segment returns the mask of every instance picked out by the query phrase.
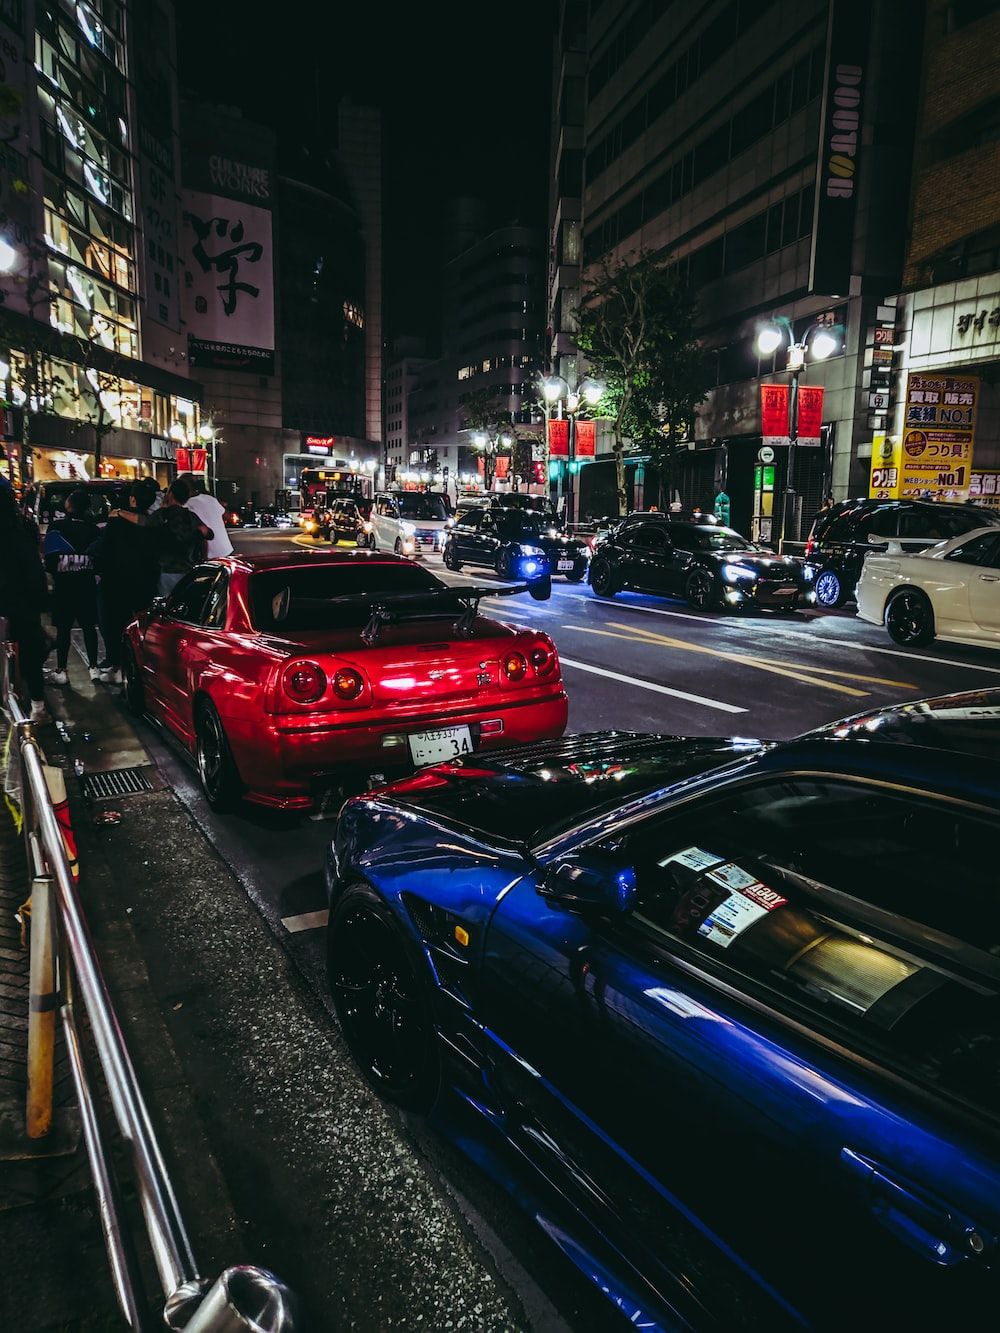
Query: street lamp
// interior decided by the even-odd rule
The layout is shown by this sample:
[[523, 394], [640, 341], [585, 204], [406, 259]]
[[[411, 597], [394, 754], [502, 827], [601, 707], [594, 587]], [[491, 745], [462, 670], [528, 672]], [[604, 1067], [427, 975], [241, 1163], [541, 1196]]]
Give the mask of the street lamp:
[[211, 470], [212, 478], [212, 493], [217, 499], [217, 454], [216, 450], [217, 440], [217, 432], [211, 421], [203, 420], [200, 424], [198, 430], [198, 436], [205, 444], [211, 446], [212, 466]]
[[822, 320], [813, 323], [797, 341], [790, 321], [782, 316], [760, 326], [754, 343], [759, 356], [766, 358], [777, 352], [787, 338], [787, 352], [786, 369], [790, 372], [789, 415], [789, 443], [785, 482], [782, 499], [779, 541], [786, 539], [798, 540], [799, 535], [794, 474], [798, 429], [798, 399], [799, 377], [806, 367], [807, 354], [812, 361], [823, 361], [840, 349], [841, 341], [836, 327]]
[[[509, 449], [513, 444], [514, 438], [512, 434], [503, 430], [497, 430], [490, 432], [479, 429], [473, 431], [471, 437], [474, 446], [483, 451], [484, 459], [484, 490], [490, 490], [495, 476], [495, 459], [501, 449]], [[487, 459], [493, 459], [493, 467], [488, 466]]]
[[[549, 422], [554, 407], [557, 419], [568, 418], [568, 445], [566, 496], [566, 522], [573, 522], [573, 479], [576, 460], [576, 427], [579, 414], [596, 406], [605, 392], [605, 386], [594, 378], [586, 377], [572, 389], [564, 376], [552, 375], [543, 379], [541, 385], [545, 409], [546, 456], [548, 457]], [[561, 467], [557, 477], [557, 505], [563, 493], [563, 476]]]

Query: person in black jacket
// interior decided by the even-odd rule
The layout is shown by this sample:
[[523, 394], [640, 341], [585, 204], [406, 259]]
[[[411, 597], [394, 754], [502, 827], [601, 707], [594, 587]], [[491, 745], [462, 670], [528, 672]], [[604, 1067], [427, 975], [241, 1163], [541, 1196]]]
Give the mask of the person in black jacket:
[[39, 553], [38, 526], [18, 512], [14, 494], [7, 479], [0, 477], [0, 614], [8, 621], [8, 637], [17, 646], [20, 672], [32, 702], [30, 717], [33, 722], [44, 721], [46, 716], [43, 687], [43, 665], [50, 646], [40, 622], [47, 596], [46, 581]]
[[67, 684], [66, 670], [73, 626], [78, 623], [82, 630], [91, 678], [99, 679], [98, 659], [96, 580], [93, 559], [89, 551], [97, 536], [96, 526], [89, 515], [89, 495], [82, 489], [70, 493], [65, 504], [66, 517], [49, 524], [44, 543], [45, 567], [53, 577], [52, 619], [56, 629], [57, 670], [49, 676], [51, 684]]
[[[157, 592], [159, 569], [154, 533], [149, 527], [112, 516], [90, 550], [98, 577], [98, 605], [101, 631], [105, 647], [106, 665], [100, 678], [107, 683], [121, 684], [121, 674], [124, 629], [131, 619], [150, 604]], [[128, 513], [141, 516], [147, 514], [154, 492], [140, 481], [130, 487], [127, 495]]]

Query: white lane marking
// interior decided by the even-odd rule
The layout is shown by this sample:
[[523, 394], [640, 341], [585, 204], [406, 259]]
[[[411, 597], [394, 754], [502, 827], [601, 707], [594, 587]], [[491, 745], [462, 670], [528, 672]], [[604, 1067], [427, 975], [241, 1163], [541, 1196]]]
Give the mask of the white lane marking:
[[[1000, 675], [1000, 667], [940, 658], [924, 654], [918, 654], [860, 642], [853, 642], [830, 636], [822, 636], [823, 646], [848, 648], [859, 651], [879, 653], [944, 666], [957, 667]], [[706, 626], [736, 629], [741, 627], [738, 622], [684, 613], [665, 609], [633, 605], [628, 603], [617, 603], [617, 608], [622, 611], [631, 611], [692, 620]], [[771, 635], [797, 641], [808, 640], [806, 629], [798, 631], [757, 621], [754, 625], [759, 626]], [[614, 609], [614, 605], [604, 602], [595, 603], [608, 611]], [[821, 624], [820, 620], [812, 622], [812, 625]]]
[[297, 933], [307, 930], [325, 927], [328, 921], [329, 915], [328, 909], [325, 909], [282, 918], [282, 924], [289, 933]]
[[638, 687], [720, 711], [735, 714], [746, 713], [748, 709], [668, 687], [646, 680], [626, 675], [601, 667], [566, 657], [560, 653], [560, 664], [622, 683]]

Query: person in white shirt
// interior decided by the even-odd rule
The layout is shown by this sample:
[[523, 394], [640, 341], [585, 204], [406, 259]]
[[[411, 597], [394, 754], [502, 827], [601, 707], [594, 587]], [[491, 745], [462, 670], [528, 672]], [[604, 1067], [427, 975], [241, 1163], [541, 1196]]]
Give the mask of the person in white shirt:
[[203, 478], [195, 474], [186, 474], [185, 479], [194, 492], [187, 501], [185, 507], [193, 511], [206, 527], [212, 531], [212, 537], [207, 543], [206, 558], [211, 559], [232, 555], [234, 548], [224, 521], [225, 508], [217, 499], [207, 493]]

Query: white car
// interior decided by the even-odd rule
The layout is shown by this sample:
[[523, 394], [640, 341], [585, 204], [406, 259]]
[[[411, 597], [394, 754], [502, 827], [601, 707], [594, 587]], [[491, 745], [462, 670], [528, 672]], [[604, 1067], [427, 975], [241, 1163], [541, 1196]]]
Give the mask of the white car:
[[1000, 644], [1000, 529], [985, 526], [917, 553], [907, 554], [890, 541], [887, 553], [867, 556], [856, 590], [859, 617], [874, 624], [884, 624], [891, 638], [901, 645], [922, 646], [936, 638], [971, 644]]
[[432, 551], [439, 552], [443, 550], [450, 519], [449, 511], [442, 493], [394, 491], [377, 493], [370, 514], [371, 531], [369, 540], [372, 548], [391, 551], [399, 555], [416, 556]]

